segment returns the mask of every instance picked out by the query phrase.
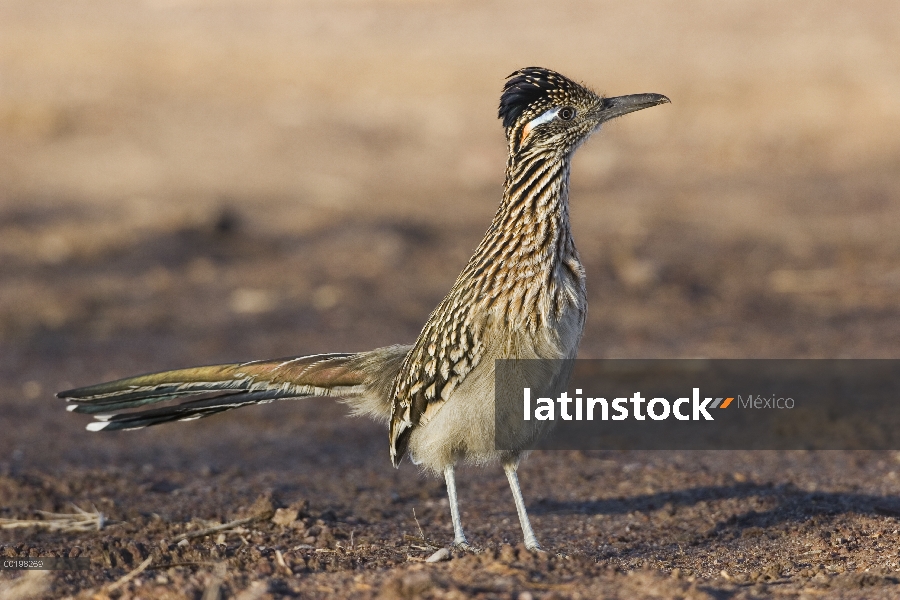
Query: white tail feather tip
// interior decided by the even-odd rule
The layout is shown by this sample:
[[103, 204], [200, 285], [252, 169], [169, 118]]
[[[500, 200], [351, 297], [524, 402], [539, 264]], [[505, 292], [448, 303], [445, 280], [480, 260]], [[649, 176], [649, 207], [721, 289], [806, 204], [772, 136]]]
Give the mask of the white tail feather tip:
[[102, 422], [94, 422], [90, 423], [86, 426], [86, 430], [94, 432], [100, 431], [107, 427], [111, 423], [104, 421]]

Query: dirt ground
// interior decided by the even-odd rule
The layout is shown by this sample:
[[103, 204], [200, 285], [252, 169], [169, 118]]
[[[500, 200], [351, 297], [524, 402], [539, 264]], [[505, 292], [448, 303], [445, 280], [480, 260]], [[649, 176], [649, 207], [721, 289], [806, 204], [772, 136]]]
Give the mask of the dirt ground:
[[[900, 346], [900, 4], [891, 1], [603, 2], [341, 0], [326, 2], [147, 0], [143, 2], [8, 0], [0, 9], [0, 519], [42, 519], [42, 511], [98, 510], [110, 520], [99, 532], [63, 533], [30, 528], [0, 530], [0, 554], [7, 556], [89, 556], [90, 571], [0, 572], [0, 597], [204, 598], [365, 597], [402, 598], [896, 598], [900, 591], [900, 452], [535, 452], [519, 469], [524, 495], [546, 555], [526, 553], [502, 469], [461, 469], [458, 482], [464, 525], [481, 552], [430, 565], [422, 560], [453, 538], [444, 486], [408, 465], [390, 467], [386, 433], [379, 425], [346, 417], [342, 405], [320, 400], [257, 407], [201, 421], [119, 434], [92, 434], [51, 395], [59, 390], [141, 372], [201, 364], [368, 348], [412, 340], [480, 240], [500, 197], [505, 147], [495, 108], [504, 75], [531, 63], [555, 68], [605, 93], [664, 92], [674, 103], [615, 121], [580, 150], [573, 168], [571, 211], [576, 240], [588, 272], [589, 312], [582, 357], [897, 357]], [[181, 541], [178, 536], [255, 515], [239, 527]]]

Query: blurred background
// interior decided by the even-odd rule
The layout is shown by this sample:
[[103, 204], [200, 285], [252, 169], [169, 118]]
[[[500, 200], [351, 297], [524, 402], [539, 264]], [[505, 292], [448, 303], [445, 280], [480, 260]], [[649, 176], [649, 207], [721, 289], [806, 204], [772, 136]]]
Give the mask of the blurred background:
[[25, 445], [43, 439], [47, 447], [36, 462], [56, 465], [67, 453], [53, 432], [84, 442], [80, 419], [66, 415], [50, 396], [59, 389], [154, 369], [316, 352], [351, 351], [413, 340], [430, 311], [447, 291], [487, 227], [500, 199], [506, 147], [496, 110], [504, 77], [521, 66], [549, 66], [606, 94], [666, 93], [673, 103], [611, 123], [578, 152], [573, 170], [571, 211], [577, 243], [587, 268], [590, 308], [581, 357], [897, 357], [900, 326], [900, 4], [889, 1], [649, 1], [645, 2], [420, 0], [234, 1], [178, 0], [112, 1], [6, 0], [0, 4], [0, 374], [4, 432], [0, 457], [21, 456]]

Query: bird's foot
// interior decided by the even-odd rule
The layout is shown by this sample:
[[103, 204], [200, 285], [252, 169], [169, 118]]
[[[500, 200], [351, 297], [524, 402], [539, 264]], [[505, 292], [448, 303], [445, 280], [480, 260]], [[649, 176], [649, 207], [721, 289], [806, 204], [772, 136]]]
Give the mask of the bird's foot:
[[526, 539], [525, 542], [525, 546], [528, 551], [535, 553], [539, 553], [543, 554], [547, 552], [539, 544], [536, 539]]
[[460, 540], [454, 540], [451, 546], [452, 549], [464, 552], [475, 553], [481, 552], [479, 551], [481, 550], [469, 544], [467, 540], [464, 538]]
[[470, 545], [465, 539], [461, 541], [454, 541], [449, 547], [441, 548], [437, 550], [424, 561], [430, 563], [452, 560], [453, 556], [453, 551], [476, 554], [481, 552], [481, 550]]

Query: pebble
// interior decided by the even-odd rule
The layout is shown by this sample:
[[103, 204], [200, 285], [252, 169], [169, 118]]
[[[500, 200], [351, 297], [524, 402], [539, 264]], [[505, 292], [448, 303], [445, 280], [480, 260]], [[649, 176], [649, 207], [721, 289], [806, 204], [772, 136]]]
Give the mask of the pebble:
[[449, 550], [446, 548], [441, 548], [428, 557], [425, 562], [430, 563], [434, 563], [449, 560], [451, 555]]

